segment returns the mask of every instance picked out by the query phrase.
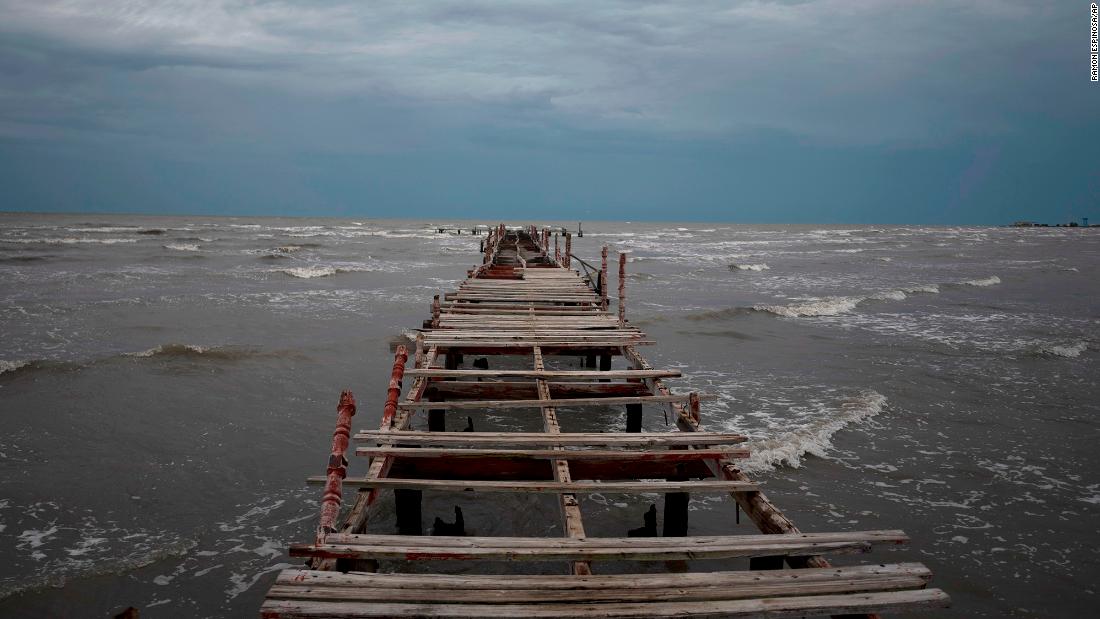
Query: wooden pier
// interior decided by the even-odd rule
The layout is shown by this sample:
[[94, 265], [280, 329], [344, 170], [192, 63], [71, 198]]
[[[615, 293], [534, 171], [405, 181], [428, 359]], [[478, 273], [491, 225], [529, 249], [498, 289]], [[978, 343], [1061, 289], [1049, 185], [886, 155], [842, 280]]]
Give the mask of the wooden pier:
[[[652, 368], [638, 348], [652, 342], [626, 319], [625, 254], [618, 255], [617, 309], [609, 310], [608, 248], [603, 246], [599, 268], [583, 262], [573, 271], [572, 237], [552, 235], [549, 228], [506, 229], [503, 225], [486, 230], [482, 264], [472, 269], [456, 291], [435, 297], [411, 359], [405, 346], [398, 346], [378, 429], [350, 433], [356, 404], [351, 392], [342, 393], [326, 475], [309, 480], [324, 486], [317, 538], [290, 547], [290, 556], [306, 558], [306, 566], [281, 572], [260, 610], [264, 618], [329, 617], [736, 617], [869, 616], [881, 612], [917, 611], [947, 606], [950, 598], [941, 590], [927, 587], [932, 574], [920, 563], [831, 566], [827, 555], [860, 553], [909, 541], [902, 531], [801, 532], [736, 465], [747, 454], [742, 435], [703, 431], [700, 409], [708, 394], [674, 394], [663, 382], [681, 372]], [[461, 512], [456, 507], [454, 524], [437, 519], [432, 535], [424, 535], [421, 511], [423, 492], [467, 491], [465, 501], [491, 506], [499, 492], [552, 494], [560, 508], [561, 537], [467, 537]], [[690, 536], [688, 519], [690, 496], [703, 493], [729, 495], [758, 528], [760, 534]], [[588, 537], [579, 497], [595, 492], [634, 497], [641, 527], [621, 537]], [[620, 405], [627, 412], [621, 432], [563, 433], [558, 417]], [[542, 432], [508, 432], [472, 427], [467, 411], [492, 410], [494, 415], [541, 416]], [[522, 562], [560, 565], [560, 573], [522, 574], [477, 573], [488, 562]], [[381, 493], [393, 491], [398, 532], [370, 530]], [[687, 572], [685, 560], [748, 558], [748, 570]], [[601, 573], [601, 563], [644, 561], [669, 568], [669, 573]], [[642, 431], [644, 406], [662, 410], [679, 431]], [[470, 561], [470, 574], [423, 573], [438, 561]], [[358, 445], [354, 453], [370, 463], [358, 477], [348, 477], [346, 455], [352, 437]], [[379, 561], [416, 562], [417, 573], [380, 573]], [[637, 494], [664, 493], [661, 530], [657, 528], [657, 509]], [[427, 431], [411, 429], [417, 414], [426, 415]]]

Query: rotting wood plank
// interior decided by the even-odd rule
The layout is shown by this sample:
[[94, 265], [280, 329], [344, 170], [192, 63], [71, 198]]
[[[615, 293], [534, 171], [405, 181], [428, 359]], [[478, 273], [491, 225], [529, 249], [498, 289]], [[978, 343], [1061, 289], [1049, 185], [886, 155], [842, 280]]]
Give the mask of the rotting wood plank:
[[619, 591], [633, 590], [644, 597], [646, 590], [671, 589], [680, 592], [696, 588], [725, 587], [732, 596], [742, 587], [756, 583], [782, 587], [790, 583], [825, 583], [841, 580], [916, 578], [925, 583], [931, 580], [932, 572], [921, 563], [905, 562], [893, 564], [873, 564], [799, 570], [748, 570], [676, 573], [651, 573], [591, 575], [582, 577], [551, 575], [530, 575], [514, 574], [502, 579], [499, 575], [469, 574], [454, 575], [433, 573], [347, 573], [301, 569], [286, 569], [278, 574], [275, 584], [290, 587], [364, 588], [394, 590], [411, 589], [425, 592], [455, 590], [474, 592], [482, 590], [551, 591], [571, 592], [608, 590]]
[[534, 370], [451, 370], [431, 368], [432, 369], [409, 369], [404, 373], [408, 376], [424, 376], [436, 378], [485, 378], [496, 377], [500, 378], [515, 377], [552, 379], [557, 378], [600, 378], [623, 379], [662, 378], [673, 378], [681, 376], [681, 372], [677, 370], [651, 370], [595, 371]]
[[[496, 492], [571, 493], [623, 493], [682, 492], [714, 492], [718, 493], [755, 490], [759, 488], [758, 482], [716, 480], [660, 481], [572, 481], [568, 482], [546, 481], [520, 481], [413, 479], [386, 477], [374, 479], [367, 477], [348, 477], [343, 480], [344, 486], [384, 489], [410, 489], [457, 492], [467, 491]], [[324, 484], [327, 478], [320, 476], [310, 476], [307, 481], [311, 484]]]
[[[558, 496], [566, 535], [572, 538], [584, 538], [585, 532], [579, 502], [574, 493], [563, 493]], [[555, 459], [551, 463], [555, 480], [559, 483], [569, 483], [573, 481], [567, 459]], [[544, 406], [541, 409], [545, 432], [549, 434], [561, 434], [555, 408]], [[590, 562], [573, 560], [570, 564], [570, 572], [575, 575], [588, 575], [592, 573]], [[537, 379], [539, 401], [544, 402], [552, 401], [546, 379]], [[540, 347], [533, 348], [534, 371], [544, 371], [543, 359]]]
[[725, 457], [742, 458], [748, 457], [750, 450], [733, 448], [700, 450], [658, 450], [636, 451], [584, 449], [559, 450], [485, 449], [454, 449], [379, 447], [361, 447], [356, 449], [356, 455], [372, 457], [435, 458], [491, 458], [589, 460], [673, 461], [711, 459], [716, 459]]
[[[548, 400], [492, 400], [447, 402], [403, 401], [398, 406], [402, 409], [476, 409], [489, 408], [498, 409], [515, 408], [570, 407], [609, 406], [628, 404], [656, 404], [688, 401], [690, 395], [661, 395], [657, 396], [636, 396], [589, 398], [571, 398]], [[712, 399], [717, 397], [709, 394], [699, 394], [700, 399]]]
[[579, 446], [654, 447], [733, 445], [745, 442], [748, 438], [742, 434], [730, 433], [698, 432], [690, 434], [675, 432], [609, 433], [559, 433], [487, 432], [442, 432], [398, 431], [384, 430], [359, 432], [353, 437], [357, 442], [374, 441], [382, 443], [404, 443], [424, 445], [476, 445]]
[[928, 610], [950, 606], [950, 598], [940, 589], [917, 590], [852, 594], [690, 602], [663, 602], [612, 604], [514, 604], [506, 605], [466, 604], [423, 604], [332, 602], [284, 600], [267, 600], [261, 607], [261, 616], [265, 619], [309, 619], [323, 617], [344, 618], [410, 616], [424, 617], [536, 619], [581, 617], [624, 618], [669, 617], [792, 618], [810, 616], [850, 614], [879, 610], [884, 612]]
[[425, 582], [417, 589], [379, 586], [326, 586], [318, 584], [276, 584], [266, 596], [272, 599], [328, 600], [393, 601], [436, 604], [515, 604], [518, 599], [526, 604], [573, 603], [582, 595], [586, 604], [603, 603], [641, 603], [651, 601], [742, 599], [757, 597], [775, 597], [880, 592], [884, 590], [917, 589], [924, 587], [926, 582], [920, 575], [847, 576], [833, 575], [826, 579], [818, 579], [808, 574], [804, 577], [766, 578], [765, 572], [752, 572], [756, 579], [741, 579], [732, 585], [726, 583], [687, 587], [680, 585], [641, 589], [637, 586], [589, 589], [574, 584], [572, 590], [550, 589], [536, 582], [534, 588], [453, 588], [431, 589]]

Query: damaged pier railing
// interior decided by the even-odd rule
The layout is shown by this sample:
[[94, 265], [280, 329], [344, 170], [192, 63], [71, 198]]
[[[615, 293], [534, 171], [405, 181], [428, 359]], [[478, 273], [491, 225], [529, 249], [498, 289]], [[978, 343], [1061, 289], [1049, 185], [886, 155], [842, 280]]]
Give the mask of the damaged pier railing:
[[[947, 594], [927, 587], [931, 572], [917, 563], [831, 566], [826, 555], [867, 552], [873, 546], [906, 543], [904, 532], [887, 530], [806, 533], [799, 530], [736, 465], [748, 455], [740, 434], [703, 431], [700, 411], [709, 394], [674, 394], [662, 381], [681, 376], [678, 370], [652, 368], [638, 348], [653, 342], [626, 318], [626, 255], [618, 254], [617, 313], [609, 312], [608, 247], [602, 247], [599, 269], [573, 256], [572, 235], [565, 234], [564, 251], [550, 228], [481, 227], [483, 259], [454, 292], [436, 296], [417, 340], [412, 368], [406, 347], [398, 346], [379, 428], [355, 432], [356, 456], [369, 459], [365, 474], [349, 476], [346, 456], [355, 403], [350, 391], [342, 394], [326, 475], [309, 480], [324, 485], [319, 526], [314, 542], [291, 545], [290, 554], [309, 563], [280, 573], [262, 608], [263, 617], [432, 617], [865, 616], [946, 606]], [[462, 508], [455, 506], [455, 523], [436, 518], [430, 535], [423, 535], [423, 492], [463, 491], [463, 503], [481, 502], [481, 517], [493, 510], [497, 493], [534, 493], [555, 496], [561, 515], [560, 537], [467, 536]], [[689, 535], [689, 508], [692, 494], [729, 494], [760, 531], [751, 535]], [[592, 492], [634, 497], [641, 526], [622, 537], [593, 537], [587, 532], [579, 498]], [[625, 407], [622, 432], [564, 432], [558, 416]], [[520, 432], [474, 426], [469, 412], [491, 410], [495, 418], [540, 414], [542, 431]], [[372, 530], [381, 493], [393, 490], [397, 532]], [[624, 561], [646, 561], [670, 567], [671, 573], [601, 573], [601, 566]], [[563, 566], [560, 573], [499, 575], [499, 565], [522, 561]], [[680, 431], [644, 430], [645, 406], [663, 409]], [[461, 575], [422, 573], [433, 561], [469, 560], [471, 568]], [[378, 561], [421, 562], [418, 573], [380, 573]], [[684, 561], [701, 570], [704, 559], [722, 560], [723, 571], [684, 572]], [[656, 506], [638, 496], [664, 493], [660, 530]], [[415, 417], [426, 411], [426, 430], [412, 428]], [[352, 489], [350, 505], [342, 506], [344, 487]], [[570, 268], [575, 258], [587, 277]]]

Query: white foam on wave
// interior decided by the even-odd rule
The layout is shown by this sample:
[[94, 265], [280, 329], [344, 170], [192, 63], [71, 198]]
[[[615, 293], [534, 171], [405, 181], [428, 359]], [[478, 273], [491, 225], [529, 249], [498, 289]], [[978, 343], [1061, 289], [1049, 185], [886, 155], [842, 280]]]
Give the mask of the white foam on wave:
[[212, 349], [209, 347], [187, 344], [169, 344], [167, 345], [161, 345], [142, 351], [127, 353], [123, 353], [123, 356], [131, 357], [146, 358], [155, 356], [159, 354], [186, 352], [197, 354], [204, 354]]
[[0, 374], [17, 371], [21, 368], [25, 367], [31, 363], [30, 361], [14, 361], [0, 360]]
[[771, 313], [779, 316], [792, 318], [826, 316], [834, 316], [852, 311], [861, 304], [868, 301], [899, 301], [907, 299], [911, 295], [920, 293], [929, 294], [936, 294], [940, 292], [939, 286], [935, 284], [917, 285], [897, 290], [888, 290], [862, 296], [841, 296], [809, 299], [788, 305], [753, 305], [754, 310]]
[[1001, 283], [1001, 279], [997, 276], [991, 276], [986, 278], [962, 281], [959, 285], [963, 285], [979, 287], [986, 287], [999, 284]]
[[760, 263], [756, 264], [730, 264], [729, 266], [730, 270], [757, 271], [769, 270], [770, 266], [765, 263]]
[[1055, 344], [1045, 343], [1036, 345], [1033, 350], [1039, 355], [1048, 356], [1055, 356], [1069, 358], [1077, 358], [1089, 348], [1087, 342], [1076, 342], [1071, 344]]
[[839, 409], [832, 410], [826, 415], [806, 425], [772, 438], [749, 442], [750, 457], [741, 463], [741, 468], [748, 473], [758, 473], [775, 469], [780, 466], [801, 467], [803, 459], [807, 454], [823, 458], [832, 447], [832, 438], [837, 432], [853, 423], [860, 423], [880, 413], [886, 404], [887, 398], [876, 391], [868, 390], [842, 403]]
[[170, 243], [163, 246], [165, 249], [169, 249], [179, 251], [200, 251], [200, 247], [196, 244], [190, 243]]
[[753, 309], [770, 313], [780, 316], [795, 318], [799, 317], [830, 316], [851, 311], [865, 298], [861, 297], [831, 297], [822, 299], [816, 299], [788, 305], [754, 305]]
[[136, 243], [138, 239], [120, 238], [100, 238], [78, 237], [70, 237], [54, 238], [48, 237], [46, 238], [39, 238], [3, 239], [2, 241], [7, 243], [63, 245], [72, 244], [103, 244]]
[[919, 285], [911, 287], [903, 288], [902, 291], [907, 294], [923, 293], [930, 294], [936, 294], [940, 293], [940, 289], [938, 285], [934, 284], [929, 284], [927, 285]]
[[331, 276], [337, 274], [338, 270], [334, 267], [328, 266], [309, 266], [305, 267], [295, 267], [275, 270], [293, 277], [305, 279]]

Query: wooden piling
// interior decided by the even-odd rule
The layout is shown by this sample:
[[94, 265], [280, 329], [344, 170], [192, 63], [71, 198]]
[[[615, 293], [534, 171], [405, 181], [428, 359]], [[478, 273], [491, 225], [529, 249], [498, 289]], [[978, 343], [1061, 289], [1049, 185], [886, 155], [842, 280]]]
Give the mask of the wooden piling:
[[608, 308], [608, 295], [607, 291], [608, 271], [608, 245], [603, 245], [601, 251], [600, 287], [601, 307], [605, 312]]
[[626, 323], [625, 312], [625, 282], [626, 278], [625, 271], [627, 259], [626, 253], [620, 251], [619, 256], [618, 287], [618, 317], [620, 327], [625, 327]]
[[356, 411], [354, 396], [350, 391], [344, 390], [341, 395], [338, 407], [338, 418], [333, 435], [331, 452], [327, 469], [327, 480], [321, 503], [321, 510], [317, 535], [317, 543], [322, 543], [327, 533], [334, 531], [342, 502], [342, 481], [346, 478], [348, 462], [345, 455], [349, 443], [351, 419]]

